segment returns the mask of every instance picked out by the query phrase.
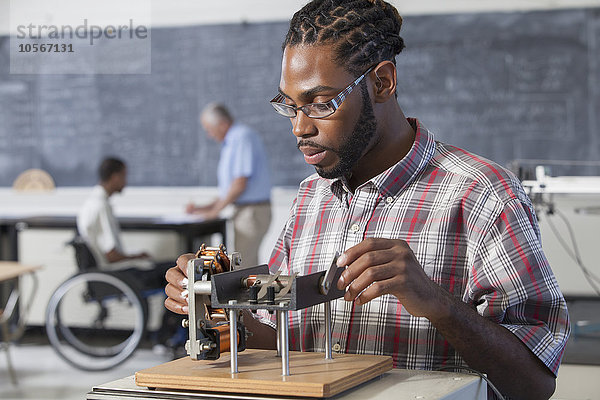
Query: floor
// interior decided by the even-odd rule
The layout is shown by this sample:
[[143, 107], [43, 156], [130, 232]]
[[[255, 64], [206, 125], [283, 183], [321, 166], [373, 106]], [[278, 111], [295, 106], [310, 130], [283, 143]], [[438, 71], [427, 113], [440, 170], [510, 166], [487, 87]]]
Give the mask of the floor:
[[16, 386], [11, 383], [6, 365], [5, 355], [0, 352], [0, 399], [6, 400], [19, 399], [42, 400], [46, 399], [77, 400], [85, 399], [85, 395], [94, 386], [131, 375], [139, 370], [160, 364], [170, 360], [167, 356], [156, 355], [149, 349], [138, 349], [131, 358], [121, 365], [111, 370], [102, 372], [87, 372], [76, 369], [67, 364], [57, 356], [49, 345], [43, 344], [29, 344], [11, 347], [11, 356], [17, 375], [18, 382]]
[[552, 399], [559, 400], [596, 400], [600, 399], [600, 366], [569, 364], [563, 364], [560, 368], [557, 383], [557, 387]]

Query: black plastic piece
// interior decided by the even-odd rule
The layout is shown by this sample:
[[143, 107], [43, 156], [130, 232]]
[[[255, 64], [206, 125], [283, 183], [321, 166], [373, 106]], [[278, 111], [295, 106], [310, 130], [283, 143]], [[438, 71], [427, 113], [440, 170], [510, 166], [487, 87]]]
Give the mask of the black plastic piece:
[[272, 286], [268, 286], [270, 287], [267, 287], [266, 299], [266, 303], [269, 304], [274, 304], [275, 302], [275, 288]]
[[260, 288], [257, 286], [251, 286], [249, 289], [249, 303], [254, 304], [256, 304], [258, 301], [258, 293]]

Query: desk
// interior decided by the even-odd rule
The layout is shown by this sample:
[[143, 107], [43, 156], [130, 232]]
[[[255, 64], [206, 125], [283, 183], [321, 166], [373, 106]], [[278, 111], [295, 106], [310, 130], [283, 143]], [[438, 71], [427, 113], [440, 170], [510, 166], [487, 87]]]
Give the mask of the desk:
[[[183, 237], [186, 251], [194, 251], [194, 241], [203, 236], [218, 233], [222, 235], [222, 242], [227, 244], [226, 229], [226, 219], [205, 220], [183, 219], [176, 221], [172, 221], [158, 217], [122, 217], [118, 219], [122, 230], [161, 231], [175, 231]], [[18, 232], [27, 228], [50, 229], [71, 229], [76, 230], [76, 216], [36, 216], [35, 217], [13, 218], [0, 218], [0, 260], [18, 261], [19, 257], [18, 250]]]
[[[330, 398], [338, 400], [361, 400], [365, 399], [382, 400], [392, 399], [397, 400], [432, 399], [445, 400], [487, 400], [487, 384], [479, 377], [473, 375], [454, 373], [395, 369], [370, 381]], [[239, 395], [225, 394], [216, 396], [212, 394], [179, 390], [149, 389], [136, 386], [133, 375], [125, 378], [94, 387], [86, 396], [86, 400], [106, 400], [110, 399], [123, 400], [146, 399], [168, 400], [219, 399], [235, 399], [256, 400], [266, 398], [255, 395]], [[286, 397], [269, 396], [268, 400], [289, 400], [294, 398]]]
[[[13, 313], [13, 308], [17, 316], [18, 314], [18, 310], [16, 310], [19, 286], [18, 288], [18, 282], [10, 282], [23, 275], [31, 273], [41, 268], [41, 266], [29, 266], [10, 261], [0, 261], [0, 305], [7, 303], [5, 308], [0, 307], [0, 322], [8, 321]], [[13, 301], [11, 298], [15, 298], [14, 299], [14, 304], [10, 305]]]
[[0, 261], [0, 282], [2, 282], [17, 278], [22, 275], [33, 272], [41, 268], [41, 266], [28, 266], [20, 264], [16, 262], [12, 262]]

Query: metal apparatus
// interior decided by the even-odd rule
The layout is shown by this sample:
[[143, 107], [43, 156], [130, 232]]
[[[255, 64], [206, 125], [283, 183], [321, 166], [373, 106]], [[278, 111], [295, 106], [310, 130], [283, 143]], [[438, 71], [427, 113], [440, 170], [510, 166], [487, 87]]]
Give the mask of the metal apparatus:
[[235, 319], [232, 324], [229, 316], [223, 308], [213, 308], [210, 301], [211, 289], [211, 277], [215, 274], [226, 272], [241, 264], [239, 253], [228, 255], [224, 246], [216, 247], [207, 247], [203, 244], [196, 254], [196, 258], [191, 260], [188, 264], [188, 298], [189, 306], [188, 319], [183, 321], [183, 326], [189, 329], [189, 339], [186, 343], [186, 350], [193, 360], [215, 360], [219, 358], [221, 353], [230, 351], [230, 325], [241, 331], [236, 335], [236, 344], [234, 351], [243, 351], [245, 347], [245, 340], [246, 336], [244, 326]]
[[330, 301], [343, 296], [345, 291], [337, 289], [334, 284], [339, 278], [344, 269], [336, 267], [337, 253], [328, 270], [304, 276], [275, 274], [270, 274], [266, 264], [240, 270], [241, 258], [238, 252], [227, 256], [225, 247], [203, 247], [197, 252], [196, 258], [189, 261], [187, 269], [188, 277], [188, 301], [189, 305], [188, 320], [184, 320], [184, 324], [189, 330], [189, 339], [186, 344], [186, 350], [192, 359], [217, 360], [222, 352], [231, 351], [231, 373], [238, 373], [237, 354], [245, 349], [246, 331], [240, 317], [239, 311], [245, 309], [253, 311], [266, 310], [271, 314], [276, 313], [278, 354], [282, 359], [282, 375], [289, 376], [289, 311], [299, 310], [325, 302], [326, 344], [325, 358], [332, 359], [331, 320]]

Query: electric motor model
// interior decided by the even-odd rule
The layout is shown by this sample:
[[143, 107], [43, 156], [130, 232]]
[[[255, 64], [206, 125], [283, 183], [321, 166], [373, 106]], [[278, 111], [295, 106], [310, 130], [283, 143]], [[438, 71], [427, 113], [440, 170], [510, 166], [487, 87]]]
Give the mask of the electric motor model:
[[237, 353], [246, 349], [246, 331], [238, 311], [245, 309], [255, 312], [259, 310], [266, 310], [271, 314], [276, 313], [278, 355], [282, 357], [282, 367], [283, 375], [289, 375], [289, 312], [325, 303], [326, 349], [326, 358], [331, 359], [331, 310], [329, 302], [344, 295], [344, 290], [340, 290], [332, 283], [338, 280], [344, 268], [336, 265], [338, 253], [334, 256], [330, 266], [327, 270], [303, 276], [295, 274], [283, 275], [281, 271], [270, 275], [268, 265], [262, 265], [241, 269], [241, 255], [237, 253], [227, 254], [224, 244], [217, 247], [207, 247], [203, 244], [195, 258], [190, 260], [187, 265], [188, 287], [188, 319], [184, 321], [184, 327], [189, 328], [189, 339], [186, 343], [186, 349], [191, 358], [197, 360], [217, 360], [223, 352], [231, 351], [231, 373], [237, 373]]
[[[223, 308], [212, 308], [210, 299], [211, 291], [211, 277], [216, 274], [230, 271], [241, 264], [241, 258], [239, 253], [227, 254], [225, 246], [209, 247], [203, 244], [196, 254], [196, 258], [191, 260], [188, 265], [188, 281], [194, 285], [187, 284], [189, 306], [188, 319], [183, 320], [183, 326], [189, 329], [189, 339], [185, 345], [186, 350], [192, 359], [201, 360], [215, 360], [219, 358], [221, 353], [230, 351], [230, 322], [227, 314]], [[246, 331], [241, 321], [237, 321], [238, 341], [237, 350], [242, 352], [245, 348]]]

